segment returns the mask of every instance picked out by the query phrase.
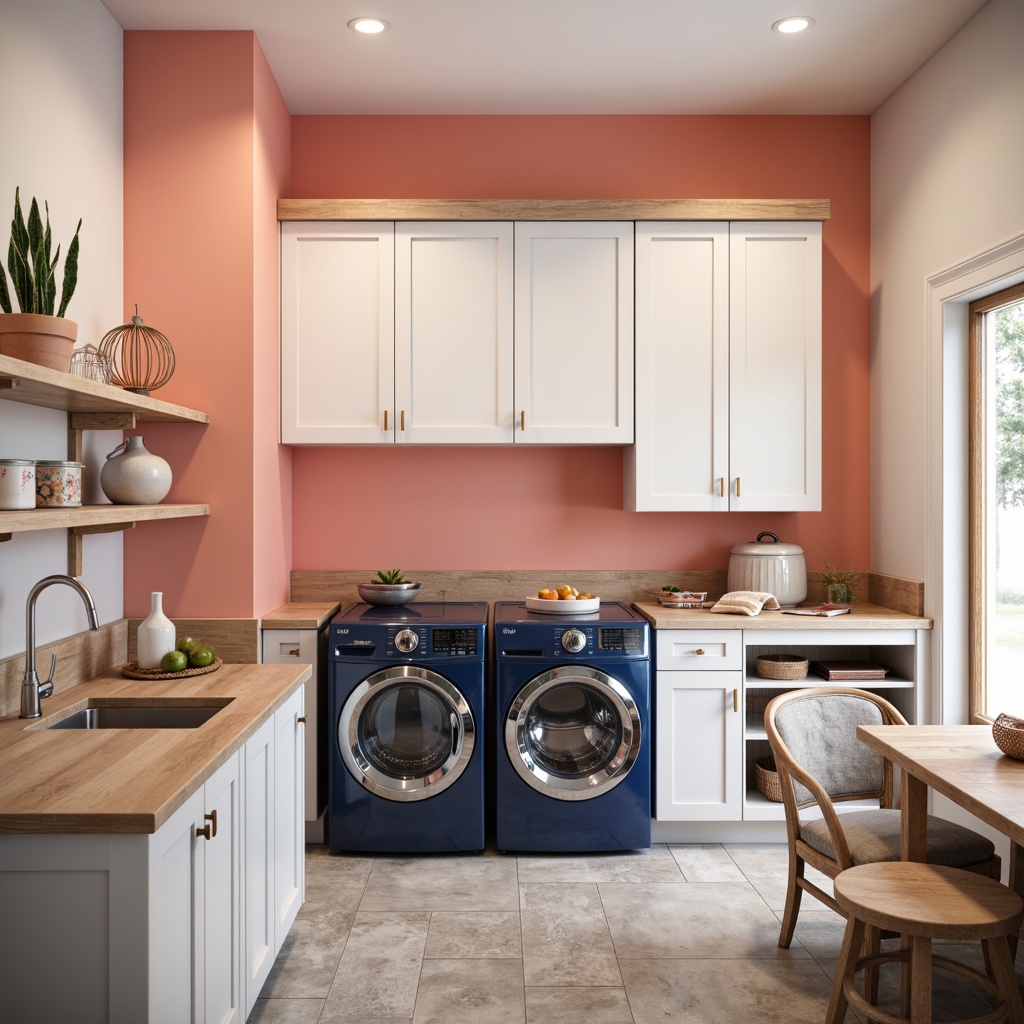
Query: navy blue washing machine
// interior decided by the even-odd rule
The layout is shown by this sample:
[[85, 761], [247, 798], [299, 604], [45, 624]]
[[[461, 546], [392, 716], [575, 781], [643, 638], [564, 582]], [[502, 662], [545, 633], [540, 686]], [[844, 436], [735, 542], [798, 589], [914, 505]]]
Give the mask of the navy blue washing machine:
[[327, 841], [332, 851], [419, 853], [482, 851], [484, 847], [484, 735], [487, 604], [482, 602], [419, 603], [398, 607], [353, 606], [332, 619], [329, 635], [329, 723], [331, 728]]
[[496, 602], [494, 612], [495, 677], [495, 799], [496, 843], [498, 850], [562, 852], [628, 850], [651, 846], [651, 671], [649, 623], [625, 604], [602, 602], [597, 612], [579, 615], [567, 614], [553, 602], [551, 613], [529, 610], [524, 602]]

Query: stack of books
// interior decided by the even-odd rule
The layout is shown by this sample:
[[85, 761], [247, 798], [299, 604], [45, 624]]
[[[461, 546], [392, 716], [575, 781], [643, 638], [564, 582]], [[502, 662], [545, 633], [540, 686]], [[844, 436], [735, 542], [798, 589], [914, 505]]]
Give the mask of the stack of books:
[[813, 661], [810, 666], [811, 670], [825, 679], [831, 681], [872, 680], [884, 680], [889, 669], [875, 663], [867, 661], [852, 661], [830, 660], [828, 661]]

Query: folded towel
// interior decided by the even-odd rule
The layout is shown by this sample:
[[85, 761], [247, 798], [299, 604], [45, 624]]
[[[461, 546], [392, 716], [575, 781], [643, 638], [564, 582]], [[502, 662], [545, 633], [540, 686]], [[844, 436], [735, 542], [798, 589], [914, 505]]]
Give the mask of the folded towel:
[[740, 614], [755, 616], [764, 608], [771, 610], [779, 610], [780, 606], [776, 598], [770, 593], [743, 591], [725, 593], [710, 610], [714, 612]]

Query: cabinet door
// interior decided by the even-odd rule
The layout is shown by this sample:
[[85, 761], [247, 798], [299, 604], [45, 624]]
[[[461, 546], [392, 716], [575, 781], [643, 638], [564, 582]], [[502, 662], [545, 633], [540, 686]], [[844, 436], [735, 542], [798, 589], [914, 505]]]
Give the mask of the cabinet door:
[[208, 1024], [239, 1024], [244, 1021], [240, 937], [241, 899], [241, 860], [239, 755], [235, 753], [207, 782], [204, 788], [206, 824], [210, 825], [210, 838], [198, 840], [204, 863], [204, 908], [202, 938], [203, 987], [205, 1012], [201, 1019]]
[[741, 671], [703, 671], [673, 672], [657, 671], [656, 676], [655, 788], [655, 816], [658, 820], [697, 821], [740, 820], [742, 816], [742, 746], [743, 728]]
[[733, 223], [730, 227], [730, 379], [730, 459], [731, 485], [730, 508], [740, 511], [821, 511], [821, 224], [816, 222], [764, 223]]
[[567, 444], [630, 444], [633, 439], [633, 223], [622, 222], [527, 222], [515, 224], [515, 442], [522, 443]]
[[257, 997], [267, 979], [275, 957], [274, 868], [274, 751], [275, 721], [270, 718], [246, 743], [243, 749], [245, 863], [244, 924], [244, 981], [246, 1018], [250, 1014]]
[[638, 223], [636, 227], [636, 440], [624, 457], [624, 506], [630, 511], [716, 511], [729, 509], [729, 228], [727, 223], [679, 223]]
[[199, 959], [196, 940], [203, 935], [205, 907], [201, 895], [204, 882], [204, 859], [198, 845], [196, 827], [204, 819], [205, 793], [200, 788], [152, 836], [149, 847], [149, 1005], [146, 1019], [154, 1024], [178, 1024], [182, 1021], [203, 1020], [202, 984], [203, 966]]
[[303, 753], [304, 749], [303, 690], [299, 688], [275, 714], [274, 721], [274, 944], [273, 956], [279, 951], [304, 899], [304, 868]]
[[395, 310], [395, 401], [398, 443], [511, 443], [513, 419], [513, 224], [503, 222], [400, 224], [396, 225]]
[[281, 440], [287, 444], [383, 443], [394, 440], [394, 224], [387, 223], [284, 222], [281, 228]]

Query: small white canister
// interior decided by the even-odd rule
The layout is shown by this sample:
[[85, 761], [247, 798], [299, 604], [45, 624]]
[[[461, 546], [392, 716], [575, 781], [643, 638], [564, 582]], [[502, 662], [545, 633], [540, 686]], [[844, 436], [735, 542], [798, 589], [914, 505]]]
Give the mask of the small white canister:
[[19, 510], [36, 508], [35, 470], [35, 462], [31, 460], [4, 459], [0, 461], [0, 510]]
[[82, 475], [83, 463], [68, 461], [35, 461], [35, 507], [79, 507], [82, 503]]

